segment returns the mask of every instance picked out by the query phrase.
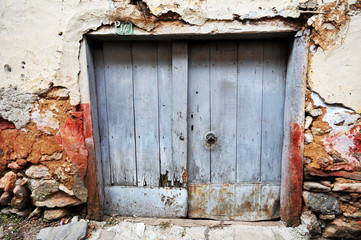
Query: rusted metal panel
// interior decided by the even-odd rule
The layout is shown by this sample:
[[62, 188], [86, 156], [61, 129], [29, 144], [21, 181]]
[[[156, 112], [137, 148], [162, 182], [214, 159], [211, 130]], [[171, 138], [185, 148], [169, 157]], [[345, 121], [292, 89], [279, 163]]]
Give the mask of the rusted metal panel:
[[198, 184], [191, 184], [188, 186], [189, 202], [189, 211], [188, 216], [191, 218], [208, 218], [220, 220], [231, 220], [254, 221], [275, 219], [280, 217], [279, 210], [280, 184], [265, 184], [255, 183], [246, 184], [214, 184], [200, 183]]
[[188, 199], [187, 194], [187, 189], [183, 188], [161, 187], [163, 188], [141, 187], [111, 186], [113, 187], [105, 187], [105, 194], [107, 197], [105, 201], [105, 214], [119, 214], [125, 216], [129, 216], [158, 217], [186, 217], [187, 213], [187, 203]]

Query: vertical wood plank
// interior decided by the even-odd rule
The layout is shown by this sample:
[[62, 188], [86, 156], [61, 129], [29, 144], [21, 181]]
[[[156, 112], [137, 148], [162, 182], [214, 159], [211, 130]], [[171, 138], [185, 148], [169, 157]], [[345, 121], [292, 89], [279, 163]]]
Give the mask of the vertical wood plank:
[[302, 31], [299, 31], [294, 40], [290, 45], [291, 49], [288, 60], [286, 79], [284, 130], [284, 134], [282, 160], [281, 191], [280, 200], [281, 218], [287, 227], [297, 227], [300, 223], [300, 217], [302, 209], [302, 195], [303, 173], [303, 157], [304, 143], [303, 138], [305, 113], [304, 108], [305, 102], [306, 78], [308, 59], [308, 43]]
[[189, 183], [210, 183], [210, 154], [211, 150], [205, 145], [205, 135], [210, 129], [210, 58], [209, 54], [210, 50], [210, 43], [195, 43], [190, 46], [188, 92], [188, 147], [188, 171], [189, 175], [188, 177]]
[[[85, 103], [82, 107], [83, 113], [84, 135], [85, 146], [88, 151], [88, 161], [87, 172], [85, 176], [84, 182], [88, 190], [87, 209], [87, 217], [94, 219], [102, 219], [103, 215], [104, 197], [104, 185], [102, 168], [102, 164], [99, 127], [98, 106], [96, 92], [96, 77], [94, 59], [94, 53], [91, 49], [91, 45], [86, 37], [81, 45], [81, 49], [80, 56], [84, 56], [84, 52], [86, 55], [86, 62], [81, 61], [81, 66], [82, 72], [85, 68], [85, 63], [86, 63], [89, 93], [82, 95], [81, 103]], [[83, 97], [89, 96], [90, 109], [86, 108], [86, 101]], [[80, 80], [79, 82], [81, 89], [83, 85], [86, 90], [85, 81]], [[104, 80], [104, 69], [102, 73]], [[101, 49], [99, 53], [103, 53]]]
[[103, 174], [103, 180], [105, 185], [111, 185], [111, 178], [110, 163], [109, 155], [108, 132], [107, 106], [106, 82], [104, 69], [103, 54], [103, 50], [98, 49], [93, 51], [94, 57], [95, 75], [96, 91], [98, 118], [99, 133], [101, 157]]
[[159, 179], [160, 175], [159, 162], [158, 113], [158, 100], [157, 65], [157, 46], [155, 42], [132, 42], [133, 73], [134, 85], [134, 99], [135, 121], [136, 147], [137, 169], [137, 182], [138, 186], [148, 186], [155, 187], [159, 185]]
[[211, 151], [211, 183], [221, 183], [234, 182], [236, 179], [236, 125], [237, 103], [237, 42], [220, 42], [211, 44], [211, 130], [215, 132], [218, 137], [216, 146]]
[[238, 49], [238, 94], [237, 125], [237, 182], [260, 182], [260, 159], [261, 144], [262, 93], [263, 63], [263, 41], [240, 41]]
[[188, 76], [188, 47], [186, 42], [174, 42], [172, 50], [172, 72], [173, 104], [173, 118], [172, 133], [174, 178], [175, 181], [178, 181], [185, 186], [187, 177], [186, 178], [187, 150], [187, 98]]
[[112, 184], [116, 185], [131, 186], [136, 185], [136, 164], [135, 151], [134, 128], [133, 97], [132, 69], [131, 52], [131, 43], [127, 42], [118, 43], [112, 42], [106, 42], [104, 45], [104, 58], [106, 85], [107, 103], [108, 133], [111, 174]]
[[262, 182], [280, 182], [281, 163], [283, 139], [284, 100], [285, 88], [286, 53], [286, 50], [281, 42], [277, 41], [265, 41], [264, 46], [264, 68], [263, 91], [262, 129], [262, 149], [261, 174]]
[[159, 140], [160, 156], [161, 186], [174, 186], [174, 180], [173, 178], [175, 170], [172, 155], [172, 120], [173, 112], [172, 105], [173, 107], [172, 100], [173, 93], [171, 76], [172, 76], [172, 42], [158, 42], [158, 80], [159, 106], [159, 132], [160, 136]]

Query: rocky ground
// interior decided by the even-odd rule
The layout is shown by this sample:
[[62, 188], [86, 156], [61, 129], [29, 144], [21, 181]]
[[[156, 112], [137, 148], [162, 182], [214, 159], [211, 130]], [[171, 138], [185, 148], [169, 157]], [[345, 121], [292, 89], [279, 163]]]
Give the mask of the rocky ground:
[[231, 240], [239, 239], [243, 240], [254, 239], [285, 240], [304, 240], [309, 239], [309, 235], [304, 225], [297, 228], [286, 228], [282, 223], [278, 221], [251, 223], [225, 221], [201, 220], [179, 219], [165, 219], [107, 216], [103, 222], [89, 221], [68, 215], [60, 219], [49, 222], [42, 218], [34, 220], [27, 220], [14, 214], [10, 215], [0, 214], [0, 221], [1, 222], [0, 233], [1, 239], [52, 240], [59, 239], [70, 240], [77, 239], [100, 240], [117, 239], [115, 240], [146, 239], [152, 239], [156, 240], [171, 239], [189, 240], [196, 239], [233, 239]]
[[59, 225], [59, 221], [53, 222], [48, 222], [43, 219], [27, 220], [14, 214], [8, 215], [0, 214], [0, 239], [11, 240], [34, 240], [41, 229], [48, 227], [53, 227]]

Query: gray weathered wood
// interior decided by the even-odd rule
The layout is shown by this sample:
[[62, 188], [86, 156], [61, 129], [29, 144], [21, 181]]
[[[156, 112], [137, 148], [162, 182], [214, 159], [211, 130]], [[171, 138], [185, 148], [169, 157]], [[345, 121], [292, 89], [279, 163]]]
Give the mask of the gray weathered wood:
[[97, 105], [98, 117], [99, 135], [101, 156], [103, 175], [104, 185], [111, 185], [111, 180], [110, 175], [111, 177], [110, 164], [109, 153], [108, 130], [107, 107], [106, 82], [104, 69], [103, 56], [103, 50], [98, 49], [94, 51], [95, 78]]
[[262, 91], [263, 69], [263, 41], [243, 41], [239, 43], [238, 50], [238, 94], [237, 125], [237, 182], [260, 182], [261, 140], [261, 134], [262, 124], [261, 120], [262, 116]]
[[263, 182], [280, 182], [281, 161], [282, 153], [284, 106], [285, 79], [286, 63], [286, 50], [280, 41], [265, 41], [264, 48], [264, 62], [263, 97], [262, 120], [262, 149], [261, 172], [261, 177]]
[[105, 213], [109, 215], [116, 213], [120, 214], [123, 216], [129, 216], [158, 217], [187, 217], [187, 205], [188, 199], [186, 188], [165, 187], [161, 188], [143, 187], [131, 187], [113, 186], [111, 187], [105, 187], [105, 194], [111, 197], [107, 197], [105, 203]]
[[[273, 219], [279, 217], [280, 146], [282, 146], [283, 126], [283, 111], [286, 52], [281, 43], [276, 41], [266, 42], [264, 49], [261, 41], [238, 42], [225, 41], [209, 43], [190, 43], [189, 60], [187, 42], [140, 42], [104, 43], [105, 81], [97, 83], [100, 90], [97, 97], [99, 113], [104, 113], [104, 119], [108, 124], [101, 127], [101, 136], [109, 140], [108, 145], [104, 144], [104, 163], [106, 163], [106, 149], [109, 149], [109, 170], [105, 165], [105, 172], [110, 172], [106, 190], [106, 213], [118, 213], [126, 215], [173, 217], [178, 216], [187, 216], [187, 191], [183, 188], [167, 188], [166, 186], [186, 186], [187, 170], [189, 184], [189, 216], [220, 219], [253, 220]], [[205, 146], [205, 133], [210, 130], [214, 131], [218, 137], [217, 145], [211, 150]]]
[[191, 183], [203, 183], [201, 182], [210, 183], [210, 154], [211, 150], [205, 145], [205, 135], [210, 129], [210, 55], [209, 57], [210, 47], [209, 43], [197, 43], [190, 46], [188, 92], [188, 135], [189, 139], [188, 146], [189, 144], [188, 155], [188, 181]]
[[159, 178], [160, 174], [159, 163], [158, 112], [158, 108], [157, 57], [157, 46], [155, 42], [133, 42], [132, 47], [134, 98], [135, 126], [137, 169], [137, 182], [138, 186], [146, 186], [157, 187], [159, 184]]
[[[285, 98], [284, 131], [282, 162], [281, 189], [281, 219], [285, 222], [286, 226], [297, 226], [300, 222], [300, 218], [302, 207], [302, 193], [303, 171], [303, 155], [304, 145], [302, 133], [304, 128], [304, 123], [305, 113], [304, 108], [305, 102], [306, 78], [308, 59], [308, 42], [300, 31], [301, 36], [295, 38], [291, 45], [291, 49], [287, 67]], [[290, 140], [293, 135], [293, 141]]]
[[135, 151], [134, 128], [133, 95], [132, 67], [131, 54], [131, 43], [127, 42], [118, 43], [112, 42], [106, 42], [104, 45], [104, 60], [106, 84], [107, 103], [108, 135], [109, 141], [111, 174], [112, 184], [119, 185], [132, 186], [136, 184], [136, 162]]
[[[87, 217], [98, 219], [102, 219], [104, 212], [103, 208], [104, 202], [104, 183], [102, 167], [102, 162], [100, 141], [99, 118], [97, 97], [96, 74], [95, 70], [96, 58], [95, 53], [91, 49], [88, 39], [84, 37], [84, 45], [81, 45], [81, 55], [84, 53], [83, 48], [85, 46], [86, 61], [87, 67], [88, 84], [89, 92], [88, 92], [91, 114], [91, 125], [92, 129], [89, 130], [93, 132], [93, 138], [88, 136], [85, 140], [85, 144], [88, 151], [88, 164], [87, 173], [85, 177], [85, 183], [88, 189], [87, 210]], [[85, 69], [82, 61], [81, 63], [81, 69]], [[102, 76], [104, 81], [104, 70], [102, 70]], [[79, 81], [80, 87], [82, 89], [82, 81]], [[82, 99], [81, 103], [87, 103]], [[101, 56], [101, 61], [103, 61], [103, 57]], [[100, 64], [103, 68], [103, 63]], [[90, 124], [85, 122], [84, 124]], [[102, 54], [102, 51], [99, 52]]]
[[181, 183], [186, 184], [184, 176], [186, 170], [187, 158], [187, 97], [188, 75], [188, 48], [187, 43], [183, 42], [174, 42], [172, 49], [172, 77], [173, 99], [173, 118], [172, 133], [173, 155], [174, 181], [178, 181]]
[[211, 151], [211, 183], [217, 183], [234, 182], [236, 179], [236, 150], [237, 143], [236, 134], [237, 94], [237, 42], [224, 42], [211, 43], [211, 67], [210, 71], [211, 77], [211, 130], [215, 132], [217, 136], [217, 144]]
[[174, 181], [173, 177], [175, 172], [172, 155], [173, 150], [172, 147], [172, 130], [173, 102], [172, 95], [173, 97], [172, 74], [172, 42], [158, 42], [158, 82], [159, 104], [159, 134], [160, 168], [162, 177], [166, 179], [166, 184], [162, 178], [162, 180], [162, 186], [174, 186]]

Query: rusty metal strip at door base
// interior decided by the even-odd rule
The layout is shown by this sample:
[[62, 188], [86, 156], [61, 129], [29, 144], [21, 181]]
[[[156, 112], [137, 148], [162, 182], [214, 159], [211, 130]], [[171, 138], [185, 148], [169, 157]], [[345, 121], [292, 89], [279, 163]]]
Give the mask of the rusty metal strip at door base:
[[105, 194], [107, 197], [105, 203], [105, 214], [119, 214], [123, 216], [133, 216], [135, 215], [141, 217], [161, 217], [165, 218], [170, 217], [187, 217], [187, 206], [188, 196], [186, 188], [160, 187], [138, 187], [116, 186], [111, 186], [109, 187], [105, 187]]
[[243, 183], [241, 184], [219, 184], [199, 183], [197, 184], [191, 184], [188, 186], [189, 196], [189, 211], [188, 216], [191, 218], [207, 218], [221, 220], [230, 220], [253, 221], [268, 220], [275, 219], [280, 217], [279, 208], [280, 184]]

